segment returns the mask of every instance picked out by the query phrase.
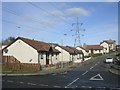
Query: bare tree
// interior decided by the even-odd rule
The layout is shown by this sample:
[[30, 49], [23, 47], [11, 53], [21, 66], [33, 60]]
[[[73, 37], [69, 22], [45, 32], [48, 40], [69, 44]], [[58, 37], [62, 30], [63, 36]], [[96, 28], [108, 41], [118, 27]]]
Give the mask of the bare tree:
[[15, 39], [15, 37], [10, 37], [12, 36], [9, 37], [6, 39], [2, 41], [2, 45], [7, 45], [14, 41]]

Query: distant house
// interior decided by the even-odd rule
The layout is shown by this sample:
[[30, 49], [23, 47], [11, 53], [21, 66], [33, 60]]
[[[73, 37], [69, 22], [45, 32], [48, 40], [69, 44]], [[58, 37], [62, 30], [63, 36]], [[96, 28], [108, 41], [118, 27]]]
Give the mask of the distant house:
[[116, 41], [114, 40], [106, 40], [102, 42], [101, 41], [100, 46], [103, 46], [104, 48], [104, 53], [109, 53], [111, 51], [115, 51], [116, 49]]
[[84, 55], [82, 51], [83, 50], [79, 50], [74, 47], [67, 46], [65, 47], [69, 47], [72, 51], [73, 49], [74, 55], [74, 61], [72, 62], [77, 63], [82, 62], [84, 59]]
[[13, 56], [22, 63], [39, 63], [41, 65], [56, 64], [59, 60], [58, 61], [59, 57], [59, 54], [60, 52], [47, 43], [39, 41], [28, 39], [20, 37], [17, 38], [17, 39], [10, 44], [4, 48], [3, 48], [2, 52], [3, 50], [3, 55], [12, 56]]
[[85, 61], [90, 59], [91, 58], [89, 54], [89, 50], [86, 49], [82, 47], [78, 46], [77, 45], [76, 49], [81, 50], [83, 52], [84, 58]]
[[83, 48], [87, 50], [90, 55], [93, 54], [103, 54], [103, 47], [99, 45], [88, 45], [84, 47]]
[[73, 47], [65, 46], [57, 46], [54, 48], [58, 50], [62, 53], [59, 54], [59, 58], [60, 62], [62, 62], [66, 63], [71, 61], [74, 62], [81, 62], [83, 59], [83, 55], [82, 51], [80, 51]]

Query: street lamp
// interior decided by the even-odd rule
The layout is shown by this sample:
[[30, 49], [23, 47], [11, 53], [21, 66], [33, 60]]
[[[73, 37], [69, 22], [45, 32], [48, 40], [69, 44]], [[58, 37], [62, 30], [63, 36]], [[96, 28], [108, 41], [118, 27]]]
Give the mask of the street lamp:
[[[61, 49], [61, 55], [62, 57], [61, 68], [65, 67], [63, 65], [63, 49]], [[63, 38], [61, 41], [63, 47]], [[67, 34], [64, 34], [65, 37]]]

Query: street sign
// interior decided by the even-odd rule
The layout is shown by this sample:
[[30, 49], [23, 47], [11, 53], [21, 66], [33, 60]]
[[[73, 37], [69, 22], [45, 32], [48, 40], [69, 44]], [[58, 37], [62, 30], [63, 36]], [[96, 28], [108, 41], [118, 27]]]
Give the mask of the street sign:
[[103, 80], [102, 76], [99, 74], [98, 74], [94, 76], [89, 79], [90, 80]]

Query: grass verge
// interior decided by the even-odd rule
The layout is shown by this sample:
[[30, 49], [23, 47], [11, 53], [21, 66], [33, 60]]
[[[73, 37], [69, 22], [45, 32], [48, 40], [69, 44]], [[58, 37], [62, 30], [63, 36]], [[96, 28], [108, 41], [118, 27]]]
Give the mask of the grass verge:
[[102, 54], [93, 54], [92, 57], [95, 57], [102, 56]]
[[32, 70], [27, 70], [17, 69], [13, 69], [3, 68], [1, 69], [0, 70], [1, 71], [5, 72], [3, 71], [5, 71], [18, 72], [36, 72]]

